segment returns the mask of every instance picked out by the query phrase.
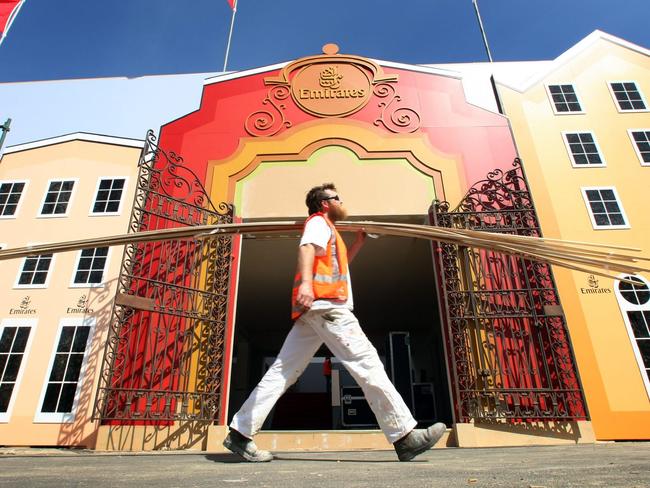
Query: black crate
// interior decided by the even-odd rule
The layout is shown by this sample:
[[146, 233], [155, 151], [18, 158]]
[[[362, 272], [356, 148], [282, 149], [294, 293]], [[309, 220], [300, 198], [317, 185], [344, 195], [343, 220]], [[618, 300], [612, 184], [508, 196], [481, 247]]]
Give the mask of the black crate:
[[435, 395], [433, 383], [413, 383], [414, 405], [414, 418], [420, 423], [429, 423], [435, 421], [437, 417], [435, 405]]
[[376, 418], [364, 396], [362, 389], [357, 386], [343, 386], [341, 389], [341, 405], [342, 425], [345, 427], [370, 428], [374, 428], [378, 426]]

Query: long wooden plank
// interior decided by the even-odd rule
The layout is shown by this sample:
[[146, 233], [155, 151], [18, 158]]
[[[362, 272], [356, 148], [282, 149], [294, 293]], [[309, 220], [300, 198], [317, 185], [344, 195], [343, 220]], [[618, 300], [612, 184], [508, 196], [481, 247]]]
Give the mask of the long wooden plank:
[[[463, 246], [482, 248], [544, 262], [574, 270], [615, 278], [610, 272], [633, 274], [650, 270], [632, 263], [650, 260], [645, 256], [626, 254], [617, 251], [640, 252], [636, 249], [598, 244], [596, 249], [571, 241], [551, 240], [540, 238], [462, 229], [455, 229], [424, 225], [363, 221], [359, 222], [340, 222], [336, 224], [340, 230], [349, 232], [364, 231], [373, 234], [434, 240]], [[246, 236], [288, 234], [297, 234], [302, 230], [303, 221], [280, 221], [257, 223], [241, 223], [184, 227], [132, 233], [0, 250], [0, 261], [42, 254], [65, 252], [104, 246], [113, 246], [174, 239], [205, 239], [225, 235], [242, 235]]]

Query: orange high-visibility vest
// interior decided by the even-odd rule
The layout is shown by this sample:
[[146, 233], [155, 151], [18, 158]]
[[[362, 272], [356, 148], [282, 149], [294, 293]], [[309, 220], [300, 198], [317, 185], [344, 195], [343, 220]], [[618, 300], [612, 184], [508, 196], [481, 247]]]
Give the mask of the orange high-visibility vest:
[[[348, 297], [348, 265], [346, 245], [334, 226], [324, 213], [319, 212], [311, 215], [305, 222], [305, 226], [313, 217], [323, 217], [333, 233], [325, 254], [321, 256], [315, 256], [313, 267], [313, 283], [314, 299], [331, 299], [345, 301]], [[292, 294], [292, 319], [296, 320], [306, 310], [296, 302], [298, 291], [302, 279], [298, 269], [295, 276]]]

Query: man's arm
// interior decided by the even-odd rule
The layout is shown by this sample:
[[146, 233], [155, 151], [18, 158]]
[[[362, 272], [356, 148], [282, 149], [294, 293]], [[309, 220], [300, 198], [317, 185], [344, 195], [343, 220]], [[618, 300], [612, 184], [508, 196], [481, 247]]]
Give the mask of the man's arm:
[[365, 241], [367, 234], [363, 231], [358, 231], [356, 235], [356, 239], [348, 251], [348, 262], [352, 262], [355, 257], [363, 245]]
[[302, 280], [299, 286], [297, 298], [296, 299], [297, 303], [306, 309], [310, 309], [314, 300], [313, 281], [313, 267], [315, 255], [315, 245], [307, 243], [300, 246], [298, 256], [298, 269]]

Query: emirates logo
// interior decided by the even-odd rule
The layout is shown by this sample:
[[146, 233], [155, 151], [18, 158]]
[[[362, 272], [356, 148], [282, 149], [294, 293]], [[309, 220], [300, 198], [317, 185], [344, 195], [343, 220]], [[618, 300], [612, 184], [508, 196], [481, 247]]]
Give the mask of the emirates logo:
[[9, 308], [9, 315], [33, 315], [37, 314], [36, 309], [32, 308], [32, 304], [30, 296], [25, 296], [21, 301], [18, 308]]
[[595, 275], [591, 274], [587, 276], [587, 282], [588, 288], [580, 288], [581, 294], [608, 294], [612, 293], [612, 289], [605, 287], [600, 287], [599, 281]]
[[343, 75], [339, 74], [338, 70], [336, 66], [329, 66], [320, 72], [319, 83], [321, 87], [326, 88], [336, 89], [340, 88]]
[[31, 299], [29, 296], [25, 296], [22, 300], [19, 306], [21, 310], [27, 310], [31, 304]]

